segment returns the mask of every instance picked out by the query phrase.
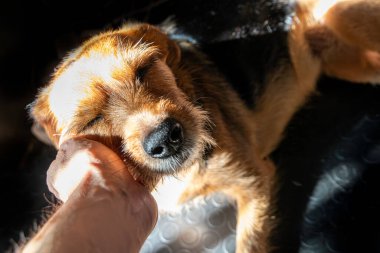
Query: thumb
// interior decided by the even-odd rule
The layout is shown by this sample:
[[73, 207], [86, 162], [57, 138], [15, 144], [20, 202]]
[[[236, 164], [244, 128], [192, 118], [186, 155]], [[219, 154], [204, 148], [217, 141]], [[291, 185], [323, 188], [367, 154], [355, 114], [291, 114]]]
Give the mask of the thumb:
[[102, 144], [91, 140], [80, 138], [68, 140], [62, 143], [55, 159], [50, 166], [47, 173], [47, 183], [50, 191], [58, 198], [65, 202], [73, 191], [80, 183], [86, 179], [92, 178], [86, 181], [86, 186], [97, 185], [105, 188], [109, 190], [129, 190], [127, 188], [137, 184], [133, 179], [129, 173], [125, 163], [111, 150]]

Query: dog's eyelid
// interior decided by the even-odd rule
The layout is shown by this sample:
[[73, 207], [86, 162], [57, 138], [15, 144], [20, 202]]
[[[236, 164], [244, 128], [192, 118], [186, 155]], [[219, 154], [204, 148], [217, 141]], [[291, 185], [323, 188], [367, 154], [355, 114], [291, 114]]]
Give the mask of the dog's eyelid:
[[87, 123], [82, 129], [82, 131], [93, 126], [100, 121], [104, 119], [104, 116], [101, 114], [97, 114], [99, 115], [95, 115], [97, 116], [93, 118], [89, 121]]
[[148, 61], [150, 62], [145, 63], [138, 67], [135, 74], [135, 78], [140, 81], [142, 81], [149, 70], [158, 60], [158, 57], [153, 57], [153, 58]]
[[151, 60], [151, 64], [152, 64], [156, 63], [159, 59], [159, 56], [157, 55], [155, 56], [153, 56]]
[[143, 80], [146, 74], [151, 66], [151, 64], [146, 64], [148, 65], [145, 65], [138, 67], [136, 71], [135, 76], [136, 79], [141, 81], [142, 80]]

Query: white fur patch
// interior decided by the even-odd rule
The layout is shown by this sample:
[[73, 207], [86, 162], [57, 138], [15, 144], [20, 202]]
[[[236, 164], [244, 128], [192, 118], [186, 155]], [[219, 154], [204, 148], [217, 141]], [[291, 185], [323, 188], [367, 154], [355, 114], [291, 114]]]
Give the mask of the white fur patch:
[[163, 179], [157, 186], [155, 191], [152, 193], [158, 205], [159, 211], [164, 212], [171, 212], [178, 211], [180, 207], [178, 204], [181, 195], [185, 189], [188, 185], [189, 181], [189, 176], [185, 177], [178, 177], [168, 176]]
[[74, 116], [82, 100], [91, 96], [91, 82], [98, 80], [109, 85], [117, 81], [113, 79], [112, 74], [115, 69], [120, 69], [126, 66], [123, 59], [114, 55], [105, 55], [94, 53], [89, 57], [82, 57], [73, 63], [54, 81], [51, 92], [49, 96], [49, 103], [51, 111], [53, 112], [57, 119], [58, 127], [60, 128], [64, 127], [66, 122], [71, 122], [72, 117]]

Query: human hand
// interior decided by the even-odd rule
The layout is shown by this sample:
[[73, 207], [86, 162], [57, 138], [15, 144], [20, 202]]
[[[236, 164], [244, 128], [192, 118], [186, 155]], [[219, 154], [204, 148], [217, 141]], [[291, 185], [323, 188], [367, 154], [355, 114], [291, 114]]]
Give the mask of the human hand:
[[64, 142], [61, 146], [56, 158], [51, 165], [48, 172], [47, 182], [50, 190], [64, 203], [39, 232], [26, 246], [22, 252], [91, 252], [95, 251], [102, 252], [137, 252], [153, 228], [157, 219], [157, 209], [156, 202], [148, 191], [143, 186], [136, 182], [128, 172], [127, 166], [133, 165], [122, 161], [114, 152], [102, 144], [97, 142], [85, 139], [75, 139]]

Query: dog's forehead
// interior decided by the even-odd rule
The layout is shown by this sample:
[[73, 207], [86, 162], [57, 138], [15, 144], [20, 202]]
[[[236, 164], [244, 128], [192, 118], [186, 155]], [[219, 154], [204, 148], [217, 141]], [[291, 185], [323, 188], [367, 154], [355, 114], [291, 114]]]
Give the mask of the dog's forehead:
[[145, 36], [139, 36], [135, 34], [126, 32], [120, 32], [116, 33], [112, 33], [108, 34], [100, 35], [88, 41], [81, 47], [77, 56], [78, 59], [83, 58], [89, 59], [94, 58], [98, 59], [104, 57], [108, 58], [112, 57], [116, 60], [122, 61], [132, 66], [136, 66], [141, 62], [154, 55], [158, 53], [158, 48], [151, 43], [148, 43], [143, 40]]
[[125, 32], [108, 32], [110, 33], [101, 34], [92, 38], [84, 43], [81, 47], [70, 53], [56, 71], [54, 76], [57, 77], [68, 71], [74, 71], [78, 68], [72, 65], [80, 65], [85, 68], [82, 70], [90, 70], [92, 66], [108, 65], [110, 67], [130, 67], [132, 70], [151, 57], [158, 54], [158, 49], [155, 45], [143, 41], [143, 37]]

